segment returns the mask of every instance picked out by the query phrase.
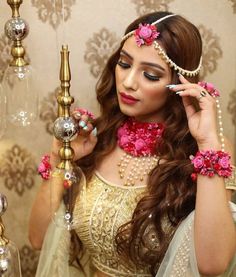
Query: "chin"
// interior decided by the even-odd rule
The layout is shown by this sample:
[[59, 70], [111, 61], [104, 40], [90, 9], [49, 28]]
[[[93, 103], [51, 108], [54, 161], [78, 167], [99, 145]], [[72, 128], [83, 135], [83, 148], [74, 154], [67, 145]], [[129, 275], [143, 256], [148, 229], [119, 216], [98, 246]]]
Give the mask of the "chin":
[[138, 116], [138, 115], [137, 111], [133, 110], [135, 109], [130, 107], [125, 107], [122, 105], [120, 105], [120, 109], [123, 114], [130, 117], [134, 117]]

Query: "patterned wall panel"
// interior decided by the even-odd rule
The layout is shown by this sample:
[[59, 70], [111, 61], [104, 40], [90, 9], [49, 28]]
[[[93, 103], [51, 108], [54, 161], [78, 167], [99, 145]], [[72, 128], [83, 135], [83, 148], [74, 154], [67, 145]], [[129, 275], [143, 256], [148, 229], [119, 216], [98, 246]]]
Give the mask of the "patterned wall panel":
[[59, 87], [54, 90], [54, 91], [49, 93], [48, 95], [44, 97], [41, 103], [40, 110], [40, 118], [45, 124], [45, 126], [46, 132], [50, 134], [51, 136], [53, 133], [53, 124], [56, 119], [57, 115], [57, 104], [56, 97], [60, 91], [60, 89]]
[[34, 178], [36, 174], [36, 164], [31, 154], [26, 150], [22, 148], [18, 145], [13, 145], [11, 149], [7, 150], [3, 156], [0, 162], [0, 175], [3, 180], [3, 184], [8, 190], [12, 190], [20, 196], [23, 196], [26, 190], [32, 189], [35, 183]]
[[6, 69], [11, 58], [10, 59], [11, 44], [10, 40], [7, 38], [5, 34], [2, 34], [0, 37], [0, 82], [1, 82], [3, 78], [4, 72]]
[[[9, 124], [6, 135], [0, 141], [0, 183], [1, 191], [7, 195], [9, 204], [7, 215], [4, 219], [8, 236], [17, 244], [20, 251], [23, 277], [31, 277], [35, 275], [39, 253], [31, 248], [28, 238], [28, 220], [32, 203], [40, 182], [36, 172], [36, 165], [42, 154], [48, 152], [51, 144], [52, 126], [57, 114], [56, 97], [59, 90], [58, 86], [59, 60], [59, 43], [62, 39], [61, 29], [67, 32], [66, 37], [71, 49], [71, 64], [73, 80], [72, 90], [75, 86], [73, 95], [83, 106], [96, 108], [94, 86], [110, 54], [117, 48], [122, 34], [127, 24], [137, 16], [157, 10], [176, 12], [187, 17], [198, 26], [203, 38], [203, 67], [200, 78], [216, 83], [225, 94], [221, 99], [224, 118], [225, 133], [235, 145], [236, 125], [236, 55], [234, 46], [236, 42], [236, 0], [213, 0], [201, 1], [201, 5], [198, 0], [119, 0], [115, 1], [105, 0], [90, 1], [68, 0], [29, 0], [22, 3], [21, 10], [22, 17], [26, 19], [30, 26], [31, 31], [24, 43], [27, 47], [27, 59], [33, 62], [39, 79], [38, 86], [40, 94], [40, 109], [38, 121], [29, 129], [17, 129]], [[3, 33], [3, 26], [11, 15], [10, 9], [5, 1], [0, 1], [0, 56], [0, 82], [10, 59], [10, 43]]]
[[136, 8], [136, 10], [138, 15], [143, 15], [150, 12], [159, 11], [168, 11], [169, 9], [169, 4], [175, 0], [132, 0], [132, 3], [134, 3]]
[[212, 30], [203, 25], [199, 25], [198, 27], [202, 37], [203, 43], [203, 66], [201, 70], [201, 78], [203, 79], [210, 73], [212, 73], [217, 70], [218, 60], [222, 57], [223, 53], [220, 44], [220, 38], [215, 34], [214, 34]]
[[228, 0], [233, 3], [232, 4], [233, 12], [236, 13], [236, 0]]
[[119, 41], [115, 33], [111, 32], [108, 29], [104, 28], [97, 33], [94, 33], [92, 38], [89, 39], [86, 43], [86, 49], [84, 57], [85, 62], [89, 64], [90, 66], [90, 71], [92, 75], [96, 78], [99, 76], [107, 61], [109, 56], [111, 55], [118, 46]]
[[[31, 0], [32, 6], [36, 8], [37, 10], [38, 16], [41, 21], [45, 23], [49, 23], [54, 29], [57, 29], [60, 24], [64, 21], [67, 22], [71, 15], [72, 6], [74, 5], [76, 1], [74, 0], [54, 0], [50, 1], [46, 0]], [[64, 12], [63, 10], [64, 7]]]

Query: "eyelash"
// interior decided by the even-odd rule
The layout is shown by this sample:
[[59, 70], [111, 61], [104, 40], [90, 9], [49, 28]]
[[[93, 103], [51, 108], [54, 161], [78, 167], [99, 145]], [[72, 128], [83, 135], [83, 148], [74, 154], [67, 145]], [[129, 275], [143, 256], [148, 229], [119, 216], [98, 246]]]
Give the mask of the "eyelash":
[[152, 81], [158, 81], [159, 79], [159, 77], [152, 75], [148, 74], [147, 72], [143, 72], [143, 75], [148, 79]]
[[130, 65], [127, 63], [123, 62], [120, 60], [119, 62], [118, 60], [118, 65], [122, 66], [120, 67], [127, 69], [125, 68], [130, 68]]
[[[158, 81], [159, 79], [159, 77], [151, 75], [144, 71], [143, 74], [148, 80], [153, 81]], [[123, 68], [123, 69], [127, 69], [131, 67], [130, 66], [129, 64], [124, 62], [120, 60], [117, 64]]]

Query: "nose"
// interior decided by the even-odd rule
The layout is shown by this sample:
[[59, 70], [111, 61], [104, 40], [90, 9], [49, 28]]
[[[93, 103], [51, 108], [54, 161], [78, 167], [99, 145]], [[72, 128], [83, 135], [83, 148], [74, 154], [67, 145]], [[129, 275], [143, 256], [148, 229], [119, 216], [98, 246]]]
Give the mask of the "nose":
[[127, 69], [126, 74], [126, 75], [123, 81], [123, 84], [126, 89], [137, 90], [138, 86], [138, 82], [136, 73], [134, 69], [130, 69], [129, 72]]

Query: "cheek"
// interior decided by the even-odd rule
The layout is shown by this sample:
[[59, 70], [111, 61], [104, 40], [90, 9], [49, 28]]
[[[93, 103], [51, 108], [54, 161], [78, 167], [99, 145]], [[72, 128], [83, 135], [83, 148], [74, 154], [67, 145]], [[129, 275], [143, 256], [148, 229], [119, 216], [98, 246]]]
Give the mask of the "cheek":
[[117, 86], [121, 81], [122, 79], [122, 74], [118, 66], [116, 66], [115, 69], [115, 80]]
[[149, 101], [151, 101], [155, 102], [155, 103], [160, 101], [161, 102], [165, 102], [167, 98], [167, 92], [165, 88], [161, 87], [162, 88], [158, 87], [153, 87], [155, 88], [151, 87], [153, 88], [146, 89], [146, 93], [145, 94], [147, 98], [148, 96]]

